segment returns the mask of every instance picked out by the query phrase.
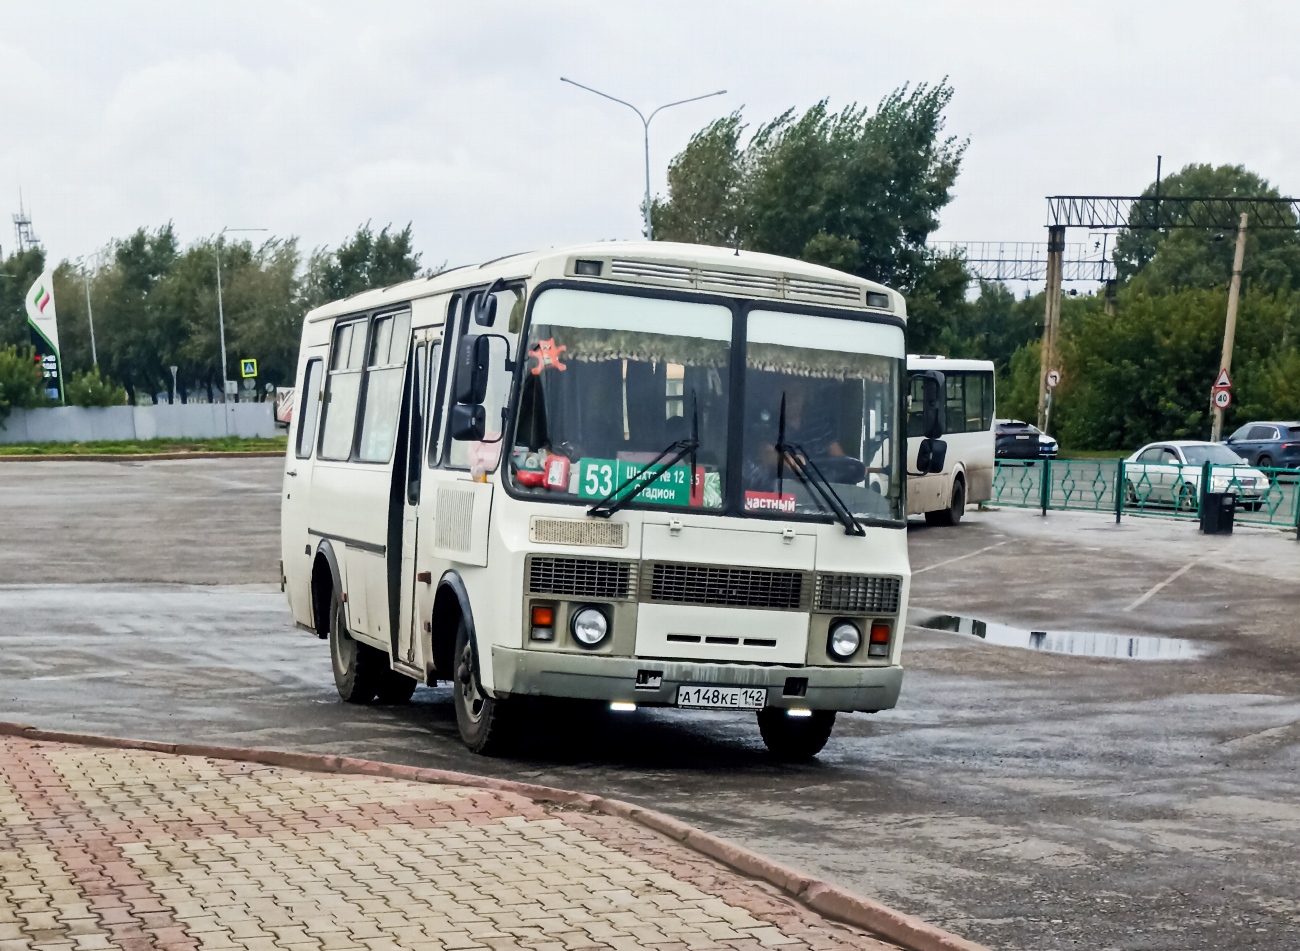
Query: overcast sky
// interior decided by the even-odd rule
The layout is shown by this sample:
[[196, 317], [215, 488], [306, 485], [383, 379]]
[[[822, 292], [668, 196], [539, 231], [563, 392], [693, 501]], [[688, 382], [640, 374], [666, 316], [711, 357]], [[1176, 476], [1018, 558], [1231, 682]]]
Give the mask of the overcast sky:
[[[821, 2], [792, 0], [612, 2], [291, 2], [4, 2], [0, 44], [4, 89], [0, 99], [0, 212], [16, 211], [20, 186], [39, 235], [54, 258], [75, 258], [141, 226], [174, 222], [183, 241], [229, 227], [263, 227], [278, 235], [299, 235], [306, 247], [338, 243], [361, 222], [412, 224], [425, 264], [464, 263], [530, 248], [637, 236], [643, 179], [640, 124], [630, 111], [559, 82], [562, 74], [648, 107], [725, 87], [727, 96], [663, 112], [651, 127], [652, 186], [662, 192], [667, 162], [705, 122], [738, 107], [752, 124], [827, 96], [835, 109], [852, 102], [873, 104], [900, 84], [949, 79], [956, 89], [947, 129], [971, 143], [937, 239], [1043, 241], [1047, 194], [1134, 194], [1153, 178], [1158, 152], [1168, 173], [1189, 162], [1244, 163], [1290, 195], [1300, 191], [1300, 55], [1300, 3], [1180, 0]], [[7, 254], [14, 240], [6, 221], [0, 241]]]

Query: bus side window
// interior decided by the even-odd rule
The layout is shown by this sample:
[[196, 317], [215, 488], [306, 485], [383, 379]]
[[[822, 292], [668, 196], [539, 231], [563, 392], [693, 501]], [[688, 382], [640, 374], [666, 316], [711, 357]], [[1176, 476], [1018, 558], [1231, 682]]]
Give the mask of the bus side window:
[[984, 401], [984, 388], [988, 383], [987, 374], [980, 372], [969, 372], [963, 374], [965, 385], [965, 432], [979, 432], [989, 427], [982, 417], [982, 412]]
[[909, 383], [909, 394], [907, 412], [907, 437], [924, 437], [924, 387], [923, 378], [919, 375], [911, 375]]
[[474, 295], [467, 299], [465, 307], [466, 316], [462, 321], [466, 337], [481, 333], [491, 334], [491, 369], [484, 405], [486, 428], [484, 441], [450, 441], [447, 453], [447, 466], [454, 468], [473, 468], [480, 465], [487, 472], [495, 471], [502, 453], [504, 420], [503, 413], [507, 407], [514, 377], [505, 369], [506, 347], [500, 338], [504, 337], [509, 345], [509, 357], [518, 360], [518, 328], [522, 326], [523, 287], [508, 287], [497, 293], [497, 319], [494, 327], [481, 327], [467, 319], [473, 309]]
[[415, 347], [411, 368], [409, 447], [407, 455], [407, 496], [409, 504], [418, 504], [420, 497], [420, 485], [423, 468], [423, 444], [427, 414], [428, 365], [425, 343], [420, 343]]
[[359, 444], [358, 457], [361, 462], [387, 463], [393, 454], [405, 373], [405, 364], [410, 343], [410, 311], [380, 316], [375, 319], [365, 384], [365, 395]]
[[450, 398], [447, 381], [452, 376], [450, 362], [456, 350], [455, 344], [459, 336], [457, 331], [463, 295], [456, 294], [449, 302], [444, 326], [442, 342], [436, 345], [441, 347], [441, 354], [432, 360], [432, 373], [434, 380], [431, 390], [433, 405], [429, 429], [428, 466], [437, 467], [442, 460], [445, 433], [443, 423], [445, 401]]
[[297, 408], [298, 428], [296, 443], [296, 454], [298, 458], [309, 458], [312, 452], [315, 439], [316, 427], [321, 405], [320, 392], [323, 373], [323, 362], [319, 359], [314, 359], [309, 362], [304, 375], [304, 383]]
[[947, 426], [946, 433], [953, 434], [966, 432], [966, 419], [964, 393], [966, 375], [958, 372], [947, 372], [945, 378], [947, 405], [946, 412]]
[[347, 460], [351, 455], [356, 425], [357, 410], [365, 352], [367, 321], [363, 319], [341, 324], [335, 328], [330, 367], [327, 377], [322, 411], [324, 415], [318, 457], [325, 460]]

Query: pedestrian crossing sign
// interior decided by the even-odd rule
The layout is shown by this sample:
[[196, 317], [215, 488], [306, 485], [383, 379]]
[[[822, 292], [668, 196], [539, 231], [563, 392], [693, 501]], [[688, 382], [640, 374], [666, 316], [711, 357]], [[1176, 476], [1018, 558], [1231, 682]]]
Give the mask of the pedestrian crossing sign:
[[241, 376], [246, 379], [250, 378], [254, 378], [258, 375], [256, 359], [241, 359]]

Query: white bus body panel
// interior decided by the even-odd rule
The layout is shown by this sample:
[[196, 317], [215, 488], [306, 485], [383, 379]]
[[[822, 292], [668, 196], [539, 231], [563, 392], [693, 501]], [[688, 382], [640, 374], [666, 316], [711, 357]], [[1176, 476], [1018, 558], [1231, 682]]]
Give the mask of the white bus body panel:
[[[960, 473], [966, 485], [966, 500], [967, 504], [988, 501], [992, 496], [992, 486], [995, 467], [995, 431], [992, 419], [996, 416], [996, 398], [994, 400], [988, 429], [975, 432], [947, 432], [943, 438], [948, 448], [942, 473], [920, 475], [908, 474], [906, 514], [915, 515], [947, 508], [951, 501], [954, 478]], [[933, 369], [942, 371], [987, 373], [994, 386], [996, 377], [994, 365], [991, 361], [951, 359], [910, 355], [907, 361], [908, 372]], [[916, 473], [916, 457], [921, 438], [913, 436], [908, 439], [907, 458], [909, 473]]]

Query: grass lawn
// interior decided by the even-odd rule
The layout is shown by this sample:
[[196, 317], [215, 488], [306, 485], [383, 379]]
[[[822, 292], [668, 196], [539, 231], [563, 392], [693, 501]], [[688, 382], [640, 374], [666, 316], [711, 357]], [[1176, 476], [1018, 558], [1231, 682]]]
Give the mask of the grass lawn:
[[78, 443], [61, 443], [49, 442], [0, 445], [0, 455], [128, 455], [173, 453], [179, 455], [192, 452], [285, 452], [288, 437], [256, 438], [230, 438], [215, 439], [167, 439], [128, 441], [109, 441]]

